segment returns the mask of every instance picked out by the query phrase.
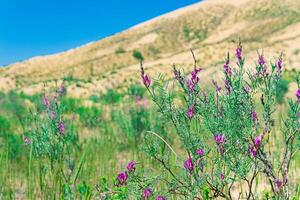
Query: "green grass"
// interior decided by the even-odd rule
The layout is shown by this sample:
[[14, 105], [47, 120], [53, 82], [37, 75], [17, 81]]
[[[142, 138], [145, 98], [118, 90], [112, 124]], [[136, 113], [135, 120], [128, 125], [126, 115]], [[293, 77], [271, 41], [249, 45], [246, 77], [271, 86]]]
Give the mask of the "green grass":
[[[152, 105], [150, 101], [145, 104], [138, 102], [137, 97], [149, 99], [146, 95], [145, 89], [139, 86], [133, 85], [126, 92], [122, 93], [112, 90], [102, 95], [90, 97], [95, 103], [87, 108], [84, 104], [85, 99], [63, 98], [63, 102], [66, 111], [67, 117], [79, 136], [79, 141], [75, 146], [73, 151], [62, 161], [52, 166], [47, 159], [37, 159], [33, 156], [31, 146], [26, 146], [23, 141], [23, 134], [30, 134], [30, 129], [32, 125], [28, 119], [31, 111], [35, 109], [39, 110], [43, 108], [41, 95], [30, 96], [16, 93], [0, 94], [0, 199], [52, 199], [67, 198], [83, 199], [96, 198], [98, 193], [98, 187], [106, 179], [108, 186], [113, 186], [117, 173], [124, 169], [129, 161], [136, 160], [141, 168], [151, 169], [151, 174], [161, 169], [158, 163], [149, 158], [142, 152], [146, 131], [152, 131], [162, 136], [180, 156], [182, 147], [176, 138], [172, 126], [164, 123], [163, 118], [157, 113], [157, 108]], [[296, 171], [300, 158], [298, 154], [292, 165], [292, 171]], [[272, 141], [273, 146], [280, 147], [277, 135]], [[281, 91], [285, 94], [285, 82]], [[34, 107], [28, 107], [28, 100]], [[292, 180], [297, 181], [297, 177], [293, 177]], [[57, 176], [62, 172], [63, 176]], [[202, 134], [205, 135], [205, 129]]]
[[[147, 130], [161, 131], [162, 127], [157, 127], [156, 122], [159, 117], [151, 106], [146, 108], [136, 107], [135, 96], [143, 96], [145, 92], [140, 86], [131, 86], [129, 90], [124, 93], [119, 93], [113, 90], [99, 96], [93, 96], [94, 105], [90, 107], [84, 105], [84, 99], [64, 98], [62, 100], [68, 118], [76, 132], [79, 133], [79, 142], [76, 144], [75, 151], [71, 152], [69, 157], [61, 163], [57, 163], [53, 170], [47, 158], [37, 159], [33, 156], [31, 145], [26, 146], [23, 141], [23, 134], [30, 135], [32, 124], [28, 118], [33, 110], [43, 110], [42, 95], [29, 96], [24, 94], [12, 93], [5, 94], [1, 93], [0, 103], [1, 107], [0, 112], [0, 163], [1, 167], [0, 172], [0, 195], [5, 199], [11, 199], [20, 198], [22, 199], [51, 198], [62, 196], [67, 196], [71, 193], [79, 198], [79, 196], [89, 196], [94, 197], [95, 187], [104, 176], [108, 181], [108, 184], [112, 186], [118, 172], [131, 160], [139, 160], [141, 165], [152, 165], [151, 163], [140, 150], [140, 144], [143, 133]], [[68, 180], [63, 180], [64, 177], [57, 176], [60, 172], [56, 170], [62, 170]], [[69, 191], [68, 186], [72, 186], [74, 191]], [[29, 101], [32, 107], [27, 107]], [[13, 98], [13, 102], [9, 100]], [[127, 127], [126, 131], [123, 127]]]

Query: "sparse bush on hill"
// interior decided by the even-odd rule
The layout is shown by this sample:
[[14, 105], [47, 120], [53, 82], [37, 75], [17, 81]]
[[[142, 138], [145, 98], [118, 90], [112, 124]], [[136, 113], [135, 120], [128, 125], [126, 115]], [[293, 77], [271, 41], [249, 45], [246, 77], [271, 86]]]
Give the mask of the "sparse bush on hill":
[[155, 46], [150, 46], [148, 49], [150, 55], [156, 57], [160, 52], [160, 50], [159, 49], [154, 47]]
[[144, 58], [141, 52], [137, 50], [134, 50], [132, 54], [134, 58], [141, 62], [142, 60], [143, 62]]
[[126, 50], [124, 48], [120, 47], [114, 52], [117, 54], [122, 54], [126, 52]]

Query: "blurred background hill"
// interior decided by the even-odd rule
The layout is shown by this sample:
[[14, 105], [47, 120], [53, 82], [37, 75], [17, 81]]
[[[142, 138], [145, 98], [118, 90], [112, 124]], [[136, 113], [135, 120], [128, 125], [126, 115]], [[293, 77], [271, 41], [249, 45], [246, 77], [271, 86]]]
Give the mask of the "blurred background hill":
[[4, 91], [15, 90], [31, 95], [42, 91], [45, 87], [54, 85], [56, 80], [65, 79], [67, 83], [68, 95], [75, 97], [86, 97], [112, 89], [122, 90], [131, 84], [139, 82], [139, 63], [132, 55], [134, 51], [140, 52], [145, 59], [145, 66], [148, 73], [154, 77], [158, 71], [168, 74], [172, 73], [171, 67], [174, 63], [187, 71], [191, 69], [193, 61], [189, 49], [193, 49], [198, 60], [199, 65], [203, 66], [203, 77], [218, 78], [220, 70], [228, 49], [233, 53], [239, 36], [242, 40], [245, 52], [248, 58], [247, 66], [253, 65], [253, 59], [256, 59], [257, 50], [263, 51], [268, 59], [275, 60], [281, 51], [284, 53], [285, 68], [289, 70], [300, 69], [300, 1], [288, 0], [207, 0], [176, 10], [143, 23], [107, 38], [84, 45], [80, 47], [56, 54], [45, 56], [36, 57], [0, 68], [0, 89]]

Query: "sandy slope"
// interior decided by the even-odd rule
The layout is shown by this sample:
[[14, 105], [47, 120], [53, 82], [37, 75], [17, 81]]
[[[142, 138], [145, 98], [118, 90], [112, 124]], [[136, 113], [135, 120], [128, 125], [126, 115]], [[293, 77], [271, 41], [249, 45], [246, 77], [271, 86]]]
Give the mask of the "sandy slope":
[[[108, 88], [123, 88], [134, 82], [138, 82], [139, 67], [136, 60], [132, 56], [132, 51], [136, 49], [142, 52], [146, 60], [145, 66], [152, 76], [158, 72], [170, 73], [172, 64], [175, 63], [188, 70], [191, 66], [192, 60], [188, 49], [193, 48], [201, 65], [205, 68], [202, 76], [220, 79], [220, 73], [215, 73], [221, 66], [228, 49], [234, 52], [235, 42], [239, 35], [244, 42], [245, 52], [251, 58], [255, 58], [257, 49], [264, 48], [264, 53], [271, 59], [275, 58], [280, 51], [285, 52], [285, 66], [290, 69], [295, 68], [300, 69], [300, 1], [288, 0], [206, 0], [158, 17], [133, 27], [116, 35], [64, 52], [52, 55], [32, 58], [26, 61], [13, 64], [0, 70], [0, 89], [7, 91], [13, 89], [21, 90], [31, 94], [40, 91], [44, 88], [44, 83], [49, 86], [54, 85], [56, 79], [67, 77], [69, 95], [76, 96], [86, 96], [104, 91]], [[121, 49], [126, 52], [117, 53]], [[253, 61], [246, 64], [252, 65]], [[204, 77], [203, 81], [207, 81]]]

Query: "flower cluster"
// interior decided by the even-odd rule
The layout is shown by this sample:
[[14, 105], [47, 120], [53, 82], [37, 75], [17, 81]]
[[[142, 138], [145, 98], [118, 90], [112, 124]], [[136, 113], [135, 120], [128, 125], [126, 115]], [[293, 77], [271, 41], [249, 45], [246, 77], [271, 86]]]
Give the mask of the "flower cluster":
[[199, 80], [198, 73], [203, 69], [199, 68], [195, 68], [191, 73], [191, 76], [189, 80], [188, 78], [187, 86], [188, 84], [188, 88], [191, 94], [192, 93], [193, 93], [195, 89], [195, 88], [198, 83], [200, 79]]
[[217, 145], [220, 145], [224, 143], [225, 141], [225, 136], [222, 134], [216, 134], [214, 137], [214, 139]]
[[281, 53], [276, 62], [275, 66], [277, 70], [277, 72], [279, 75], [282, 71], [283, 65], [282, 53]]
[[260, 147], [262, 141], [263, 135], [264, 134], [261, 134], [256, 137], [255, 138], [253, 142], [253, 145], [250, 146], [249, 149], [250, 154], [254, 157], [258, 156], [257, 155], [257, 153]]
[[258, 62], [257, 60], [258, 64], [257, 71], [257, 76], [263, 78], [268, 76], [266, 63], [264, 57], [264, 55], [263, 54], [259, 54], [258, 57]]
[[134, 161], [130, 161], [132, 162], [129, 162], [127, 166], [127, 170], [130, 172], [135, 172], [136, 168], [135, 166], [135, 162]]
[[241, 43], [239, 43], [236, 49], [236, 57], [238, 61], [238, 65], [242, 62], [243, 58], [242, 57], [242, 50], [243, 52]]
[[150, 77], [146, 74], [145, 73], [144, 68], [142, 64], [142, 62], [140, 68], [141, 66], [141, 75], [142, 81], [146, 88], [149, 88], [150, 87], [151, 81]]
[[298, 100], [299, 105], [300, 103], [300, 90], [299, 88], [296, 92], [296, 96]]
[[194, 109], [195, 109], [194, 105], [193, 105], [189, 107], [187, 113], [188, 118], [191, 119], [193, 118], [194, 114]]
[[[144, 200], [149, 200], [153, 195], [154, 197], [154, 192], [152, 188], [146, 183], [148, 178], [143, 178], [145, 177], [140, 176], [140, 174], [136, 173], [136, 163], [135, 161], [131, 161], [127, 164], [126, 169], [126, 170], [119, 173], [116, 180], [116, 183], [114, 184], [118, 191], [119, 191], [118, 188], [127, 186], [128, 188], [129, 183], [133, 184], [138, 183], [140, 189], [141, 187], [142, 189], [141, 194], [141, 198]], [[159, 195], [154, 199], [167, 200], [167, 197], [165, 196]]]
[[201, 157], [204, 155], [204, 149], [200, 149], [202, 148], [196, 150], [196, 154]]
[[57, 128], [60, 134], [64, 134], [65, 130], [65, 123], [62, 121], [57, 124]]
[[161, 196], [157, 196], [156, 199], [157, 200], [167, 200], [167, 198], [163, 196], [159, 195]]
[[219, 149], [221, 155], [224, 155], [225, 149], [224, 145], [226, 140], [225, 141], [225, 136], [222, 134], [216, 134], [214, 137], [214, 139]]
[[252, 120], [255, 125], [257, 125], [258, 121], [257, 111], [256, 113], [256, 111], [252, 111], [251, 114]]
[[117, 179], [117, 183], [114, 185], [118, 187], [122, 186], [125, 186], [127, 184], [128, 174], [127, 172], [121, 172], [120, 174], [119, 172]]
[[115, 184], [116, 187], [119, 187], [127, 185], [127, 181], [129, 177], [130, 172], [131, 173], [134, 173], [136, 169], [135, 165], [135, 161], [132, 161], [128, 163], [126, 169], [127, 167], [127, 171], [121, 172], [118, 174], [117, 178], [117, 182]]
[[193, 161], [191, 157], [189, 157], [184, 163], [184, 168], [191, 173], [194, 169], [194, 166]]
[[230, 60], [229, 62], [229, 58], [227, 58], [224, 65], [224, 71], [226, 76], [231, 76], [232, 74], [232, 70], [230, 66], [229, 67]]
[[144, 198], [142, 199], [148, 200], [150, 198], [152, 191], [150, 188], [145, 188], [147, 189], [144, 189], [142, 197]]

